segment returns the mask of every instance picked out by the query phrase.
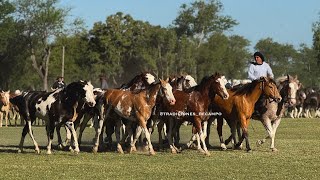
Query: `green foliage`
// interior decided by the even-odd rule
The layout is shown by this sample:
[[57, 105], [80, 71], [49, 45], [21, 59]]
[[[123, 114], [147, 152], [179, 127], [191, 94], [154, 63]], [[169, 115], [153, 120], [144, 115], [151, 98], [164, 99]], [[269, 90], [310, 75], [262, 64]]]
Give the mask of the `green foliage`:
[[213, 33], [218, 32], [222, 32], [230, 29], [238, 23], [230, 17], [221, 15], [220, 14], [223, 8], [223, 6], [221, 2], [217, 0], [207, 0], [205, 1], [195, 1], [189, 6], [185, 4], [182, 5], [178, 16], [175, 20], [174, 23], [177, 33], [178, 37], [185, 35], [196, 39], [198, 46], [205, 40]]

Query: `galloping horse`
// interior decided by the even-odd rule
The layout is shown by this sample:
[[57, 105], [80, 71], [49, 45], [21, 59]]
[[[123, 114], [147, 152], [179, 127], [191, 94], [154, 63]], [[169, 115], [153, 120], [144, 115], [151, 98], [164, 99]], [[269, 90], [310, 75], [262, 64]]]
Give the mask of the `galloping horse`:
[[281, 119], [288, 107], [290, 107], [295, 106], [298, 97], [296, 97], [297, 93], [297, 92], [301, 87], [302, 86], [297, 77], [292, 77], [289, 75], [281, 77], [280, 77], [276, 79], [282, 100], [278, 103], [273, 101], [262, 101], [265, 103], [261, 106], [266, 108], [264, 108], [260, 109], [260, 111], [258, 115], [257, 114], [253, 114], [252, 119], [259, 120], [261, 121], [266, 130], [268, 134], [268, 135], [265, 139], [259, 140], [257, 141], [257, 145], [261, 145], [265, 142], [267, 138], [271, 139], [270, 149], [273, 151], [277, 151], [277, 150], [274, 145], [276, 131], [279, 125], [280, 125]]
[[[140, 135], [142, 130], [144, 131], [146, 138], [148, 142], [149, 152], [151, 155], [155, 154], [150, 138], [150, 134], [147, 128], [147, 121], [150, 117], [152, 112], [153, 107], [155, 106], [156, 100], [158, 94], [166, 99], [167, 103], [172, 105], [176, 102], [175, 98], [172, 93], [172, 88], [168, 82], [160, 79], [160, 82], [152, 84], [148, 88], [137, 93], [134, 93], [130, 91], [126, 91], [115, 89], [110, 89], [106, 91], [105, 96], [105, 109], [107, 109], [106, 117], [108, 122], [108, 117], [110, 110], [114, 110], [118, 115], [126, 119], [137, 122], [141, 128], [138, 128], [134, 139], [131, 143], [130, 153], [133, 149], [134, 150], [137, 139]], [[120, 142], [120, 133], [118, 128], [116, 128], [116, 132], [117, 146], [119, 152], [123, 152]], [[128, 128], [129, 136], [133, 135], [132, 134], [131, 128]]]
[[2, 123], [3, 117], [5, 118], [6, 126], [7, 128], [8, 124], [8, 116], [10, 108], [10, 100], [9, 102], [10, 95], [10, 91], [1, 91], [0, 94], [0, 127], [2, 127]]
[[[223, 118], [226, 120], [231, 129], [231, 135], [226, 143], [227, 144], [232, 138], [236, 143], [235, 135], [237, 126], [242, 128], [242, 135], [238, 134], [240, 138], [239, 142], [235, 147], [239, 147], [244, 139], [246, 140], [246, 148], [249, 153], [251, 150], [248, 137], [248, 127], [254, 108], [255, 103], [258, 101], [259, 97], [263, 94], [268, 98], [270, 98], [277, 102], [280, 102], [282, 98], [281, 97], [274, 81], [269, 78], [263, 77], [259, 79], [244, 85], [238, 89], [234, 89], [228, 90], [230, 97], [226, 100], [224, 100], [218, 96], [214, 99], [213, 109], [218, 112], [222, 112], [222, 116], [218, 116], [218, 122], [217, 129], [220, 139], [221, 147], [225, 147], [222, 135]], [[238, 133], [240, 132], [238, 129]]]
[[[166, 124], [168, 124], [168, 123], [167, 119], [163, 116], [159, 116], [160, 112], [164, 110], [163, 107], [163, 103], [161, 98], [158, 98], [158, 102], [156, 104], [156, 110], [153, 114], [151, 119], [154, 121], [159, 120], [159, 122], [155, 123], [154, 122], [154, 126], [156, 123], [158, 128], [159, 142], [159, 149], [161, 149], [163, 148], [162, 144], [163, 146], [162, 131], [167, 139]], [[194, 78], [190, 75], [184, 75], [184, 76], [169, 78], [170, 85], [172, 86], [173, 91], [185, 91], [197, 85], [197, 84]], [[175, 139], [175, 143], [176, 141], [178, 143], [180, 139], [180, 135], [179, 131], [180, 127], [181, 124], [178, 124], [176, 128], [176, 134], [174, 135]]]
[[47, 154], [51, 154], [51, 147], [55, 125], [60, 122], [65, 122], [68, 127], [71, 131], [75, 140], [75, 151], [79, 152], [76, 133], [74, 129], [73, 121], [77, 118], [77, 114], [75, 110], [82, 101], [86, 103], [90, 106], [94, 106], [96, 102], [93, 97], [93, 87], [90, 82], [82, 81], [77, 81], [69, 84], [66, 88], [62, 89], [58, 89], [52, 92], [38, 91], [26, 92], [21, 95], [15, 97], [10, 99], [10, 102], [18, 106], [20, 115], [24, 118], [27, 123], [26, 124], [23, 129], [21, 140], [19, 146], [19, 152], [23, 151], [23, 145], [26, 134], [28, 133], [32, 139], [34, 144], [36, 153], [40, 153], [40, 151], [37, 142], [36, 142], [33, 134], [31, 125], [35, 121], [36, 117], [46, 120], [46, 128], [48, 140], [47, 150]]
[[209, 117], [207, 113], [209, 112], [209, 106], [217, 94], [223, 99], [228, 99], [229, 95], [225, 87], [226, 81], [224, 77], [217, 73], [211, 76], [203, 78], [200, 84], [186, 91], [177, 91], [177, 90], [173, 93], [177, 100], [176, 104], [172, 106], [165, 106], [164, 108], [165, 112], [176, 113], [193, 113], [186, 116], [173, 116], [169, 115], [170, 120], [169, 123], [169, 128], [168, 137], [169, 143], [172, 153], [176, 153], [178, 150], [173, 143], [172, 138], [172, 132], [174, 128], [175, 121], [189, 121], [193, 123], [194, 128], [192, 138], [197, 137], [198, 144], [200, 144], [199, 138], [200, 138], [203, 148], [199, 145], [198, 150], [206, 154], [206, 155], [210, 155], [207, 149], [206, 145], [204, 141], [204, 134], [202, 130], [202, 122], [207, 121]]

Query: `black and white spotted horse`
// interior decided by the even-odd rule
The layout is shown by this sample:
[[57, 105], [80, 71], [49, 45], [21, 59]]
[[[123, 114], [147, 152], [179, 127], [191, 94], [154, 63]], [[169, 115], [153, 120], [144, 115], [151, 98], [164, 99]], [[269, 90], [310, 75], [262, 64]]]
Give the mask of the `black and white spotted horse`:
[[10, 102], [18, 106], [20, 115], [24, 118], [27, 123], [26, 124], [23, 129], [21, 140], [19, 146], [19, 152], [23, 152], [23, 145], [26, 134], [28, 133], [33, 141], [35, 148], [36, 153], [41, 153], [32, 131], [32, 123], [35, 121], [37, 117], [46, 120], [46, 129], [48, 140], [47, 150], [47, 154], [51, 154], [51, 147], [55, 125], [61, 122], [65, 123], [72, 133], [75, 140], [75, 152], [79, 152], [79, 149], [77, 141], [77, 137], [73, 122], [76, 118], [77, 114], [75, 110], [80, 103], [84, 102], [90, 106], [95, 106], [96, 103], [94, 99], [93, 90], [93, 85], [89, 82], [83, 81], [79, 81], [70, 83], [66, 88], [62, 89], [58, 89], [52, 92], [36, 91], [26, 92], [19, 96], [10, 99]]

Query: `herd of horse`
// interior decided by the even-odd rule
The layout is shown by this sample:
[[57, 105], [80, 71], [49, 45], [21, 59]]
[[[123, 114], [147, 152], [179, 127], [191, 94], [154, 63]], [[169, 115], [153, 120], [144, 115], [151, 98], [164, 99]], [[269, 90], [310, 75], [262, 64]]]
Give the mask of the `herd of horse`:
[[[315, 110], [319, 110], [319, 93], [313, 92], [302, 95], [302, 86], [298, 79], [289, 75], [274, 80], [266, 77], [238, 86], [227, 86], [227, 81], [225, 77], [218, 73], [203, 78], [198, 85], [190, 75], [179, 76], [166, 79], [168, 80], [157, 79], [149, 72], [136, 75], [132, 80], [118, 88], [112, 89], [106, 89], [94, 88], [90, 82], [84, 81], [72, 82], [64, 88], [55, 90], [51, 92], [39, 91], [28, 91], [20, 93], [11, 93], [7, 91], [0, 91], [0, 120], [2, 126], [3, 114], [8, 120], [8, 111], [16, 111], [25, 122], [19, 146], [19, 152], [23, 152], [24, 137], [29, 134], [33, 142], [36, 153], [41, 153], [32, 128], [37, 118], [45, 120], [48, 141], [47, 148], [47, 154], [51, 154], [53, 136], [56, 128], [58, 140], [58, 147], [64, 147], [70, 143], [70, 149], [77, 153], [81, 151], [79, 147], [85, 127], [90, 119], [94, 120], [95, 134], [92, 151], [96, 153], [103, 143], [107, 142], [112, 145], [112, 137], [115, 133], [116, 141], [116, 148], [119, 153], [124, 153], [122, 145], [128, 145], [128, 152], [136, 151], [136, 143], [143, 131], [146, 141], [146, 146], [151, 156], [155, 154], [151, 139], [151, 134], [157, 125], [159, 140], [159, 149], [163, 148], [165, 138], [172, 153], [181, 152], [179, 128], [185, 122], [192, 124], [192, 134], [190, 140], [186, 145], [190, 147], [195, 142], [199, 151], [207, 155], [211, 155], [208, 150], [210, 133], [210, 125], [217, 118], [217, 131], [219, 136], [221, 150], [227, 150], [226, 145], [232, 141], [235, 149], [241, 149], [244, 140], [247, 152], [251, 151], [248, 132], [248, 127], [252, 118], [261, 121], [268, 135], [264, 138], [258, 141], [258, 145], [265, 143], [267, 139], [271, 139], [270, 149], [275, 152], [275, 135], [282, 118], [289, 108], [300, 108], [300, 103], [304, 104], [310, 101], [308, 108], [316, 104]], [[231, 134], [225, 141], [222, 135], [222, 128], [224, 119], [229, 126]], [[62, 126], [66, 127], [66, 139], [63, 143], [60, 131]], [[79, 137], [75, 129], [80, 126]], [[106, 133], [103, 139], [104, 129]]]

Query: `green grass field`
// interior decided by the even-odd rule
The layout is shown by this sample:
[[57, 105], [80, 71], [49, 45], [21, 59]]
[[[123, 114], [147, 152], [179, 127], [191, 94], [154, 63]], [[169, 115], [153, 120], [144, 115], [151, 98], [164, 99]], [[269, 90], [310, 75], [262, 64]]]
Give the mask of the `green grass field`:
[[[17, 153], [22, 127], [4, 127], [0, 128], [0, 179], [320, 179], [320, 119], [283, 119], [278, 130], [276, 140], [276, 146], [279, 151], [274, 153], [269, 150], [269, 140], [261, 147], [256, 146], [256, 141], [266, 135], [265, 131], [261, 123], [257, 121], [252, 121], [249, 130], [249, 136], [253, 153], [248, 153], [244, 150], [232, 150], [230, 145], [228, 151], [220, 151], [218, 148], [218, 137], [214, 126], [212, 126], [211, 143], [215, 148], [210, 149], [211, 156], [207, 157], [195, 150], [185, 150], [178, 154], [171, 154], [168, 150], [164, 152], [157, 151], [155, 156], [148, 156], [146, 152], [138, 152], [131, 154], [126, 154], [122, 155], [115, 152], [101, 152], [94, 154], [90, 152], [91, 143], [95, 129], [86, 128], [84, 138], [84, 145], [81, 152], [77, 155], [67, 151], [57, 150], [54, 145], [55, 152], [51, 155], [46, 155], [46, 147], [47, 141], [44, 127], [35, 127], [34, 132], [41, 149], [41, 155], [34, 154], [33, 145], [29, 136], [26, 137], [24, 153]], [[182, 143], [187, 142], [191, 134], [191, 126], [184, 126], [181, 131]], [[157, 133], [152, 135], [154, 147], [157, 150]], [[229, 127], [224, 125], [224, 132], [226, 138], [229, 133]], [[57, 144], [56, 137], [53, 145]]]

